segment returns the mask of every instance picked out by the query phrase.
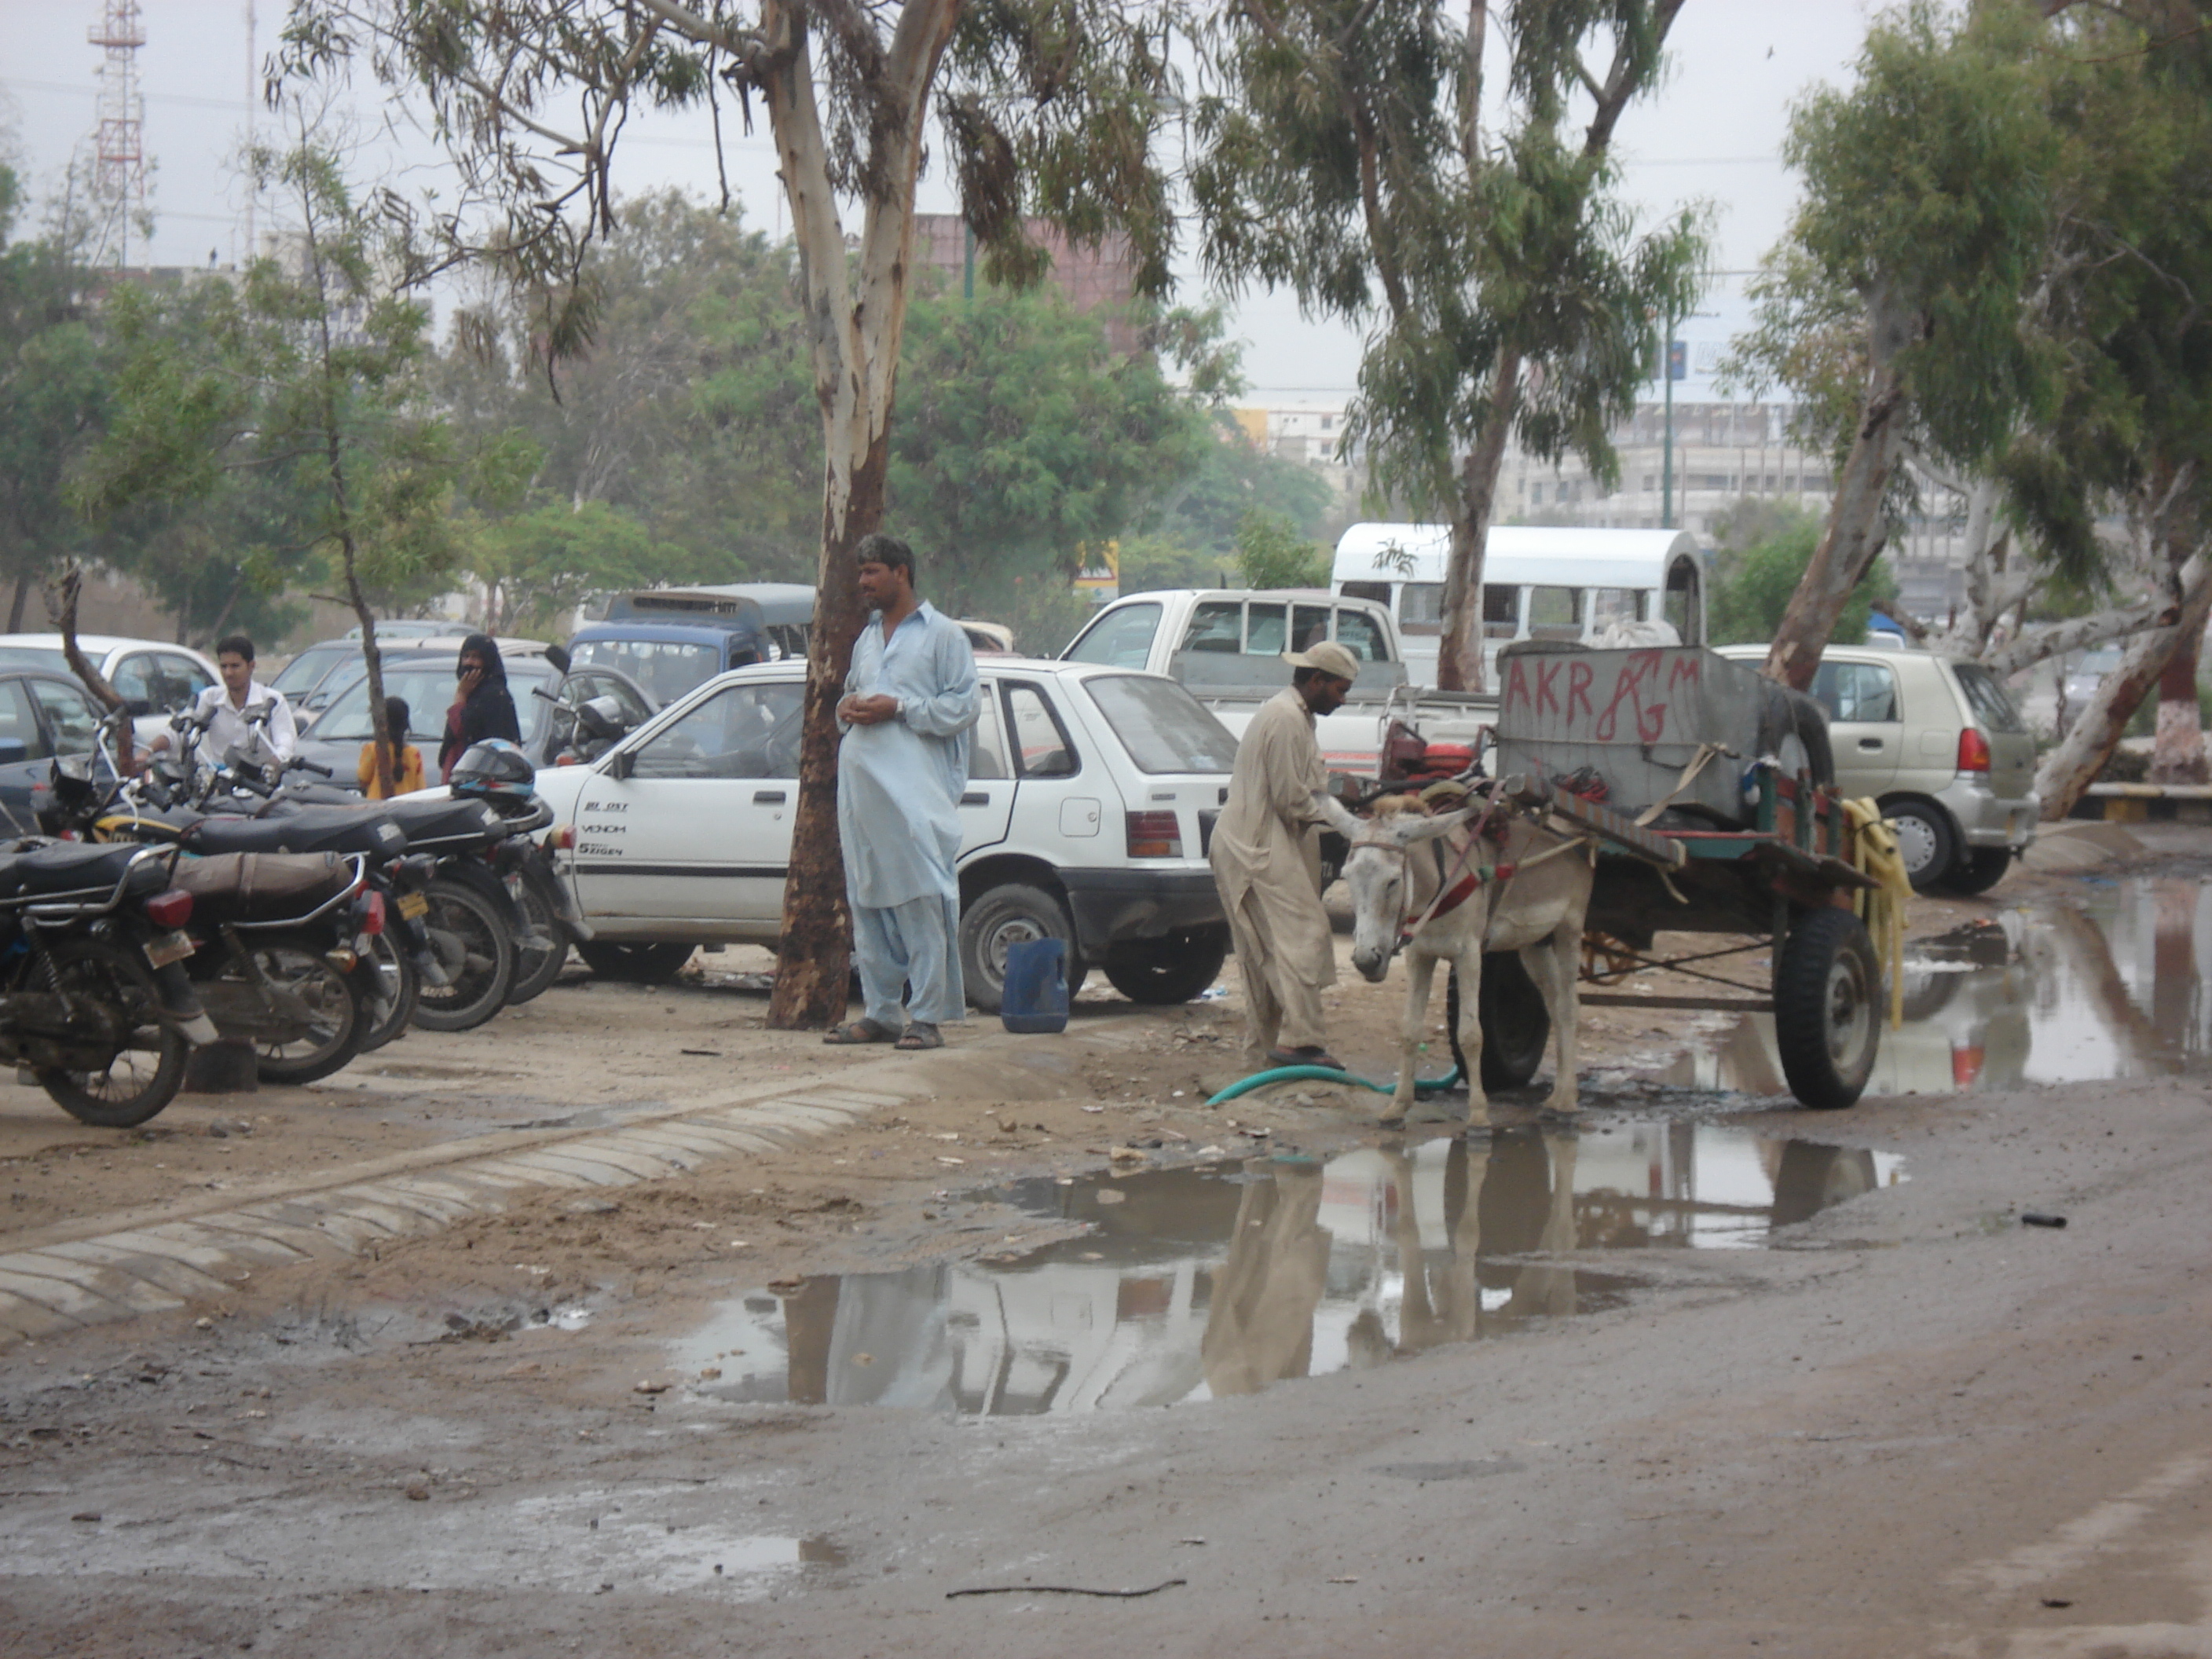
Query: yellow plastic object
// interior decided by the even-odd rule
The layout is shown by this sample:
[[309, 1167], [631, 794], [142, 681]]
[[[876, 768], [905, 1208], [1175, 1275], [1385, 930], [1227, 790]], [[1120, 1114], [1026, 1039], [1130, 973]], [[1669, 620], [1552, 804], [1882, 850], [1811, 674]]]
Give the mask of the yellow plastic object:
[[1876, 802], [1869, 798], [1843, 803], [1852, 833], [1853, 866], [1879, 883], [1876, 888], [1859, 890], [1856, 898], [1856, 911], [1868, 928], [1888, 976], [1890, 1025], [1893, 1030], [1902, 1025], [1902, 946], [1906, 921], [1906, 905], [1913, 892], [1892, 826], [1885, 820]]

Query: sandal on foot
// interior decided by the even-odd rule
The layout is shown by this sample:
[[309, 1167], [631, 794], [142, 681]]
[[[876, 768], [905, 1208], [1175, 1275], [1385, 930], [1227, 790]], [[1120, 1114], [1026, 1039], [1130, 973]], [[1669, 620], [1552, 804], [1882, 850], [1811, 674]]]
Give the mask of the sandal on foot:
[[1269, 1050], [1268, 1060], [1277, 1066], [1314, 1066], [1342, 1072], [1346, 1069], [1342, 1063], [1320, 1047], [1304, 1047], [1295, 1048], [1275, 1048]]
[[899, 1041], [897, 1033], [884, 1024], [866, 1018], [831, 1030], [823, 1036], [824, 1044], [835, 1046], [890, 1043]]
[[909, 1024], [903, 1034], [897, 1038], [895, 1045], [899, 1050], [914, 1051], [939, 1048], [945, 1045], [943, 1036], [936, 1025], [918, 1021]]

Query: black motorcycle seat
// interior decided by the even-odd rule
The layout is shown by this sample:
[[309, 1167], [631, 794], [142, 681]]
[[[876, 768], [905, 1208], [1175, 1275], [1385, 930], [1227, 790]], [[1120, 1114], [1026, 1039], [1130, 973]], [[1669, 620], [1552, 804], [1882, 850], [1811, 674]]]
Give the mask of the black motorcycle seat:
[[134, 857], [146, 849], [140, 845], [59, 842], [29, 850], [0, 855], [0, 901], [57, 896], [64, 894], [96, 895], [114, 890]]
[[275, 854], [365, 853], [379, 858], [396, 858], [408, 850], [406, 831], [387, 814], [340, 807], [315, 807], [264, 818], [210, 817], [200, 819], [183, 832], [179, 843], [193, 854], [263, 853]]
[[405, 830], [410, 849], [430, 849], [442, 845], [474, 844], [506, 834], [504, 823], [482, 802], [465, 798], [416, 798], [402, 796], [376, 804]]

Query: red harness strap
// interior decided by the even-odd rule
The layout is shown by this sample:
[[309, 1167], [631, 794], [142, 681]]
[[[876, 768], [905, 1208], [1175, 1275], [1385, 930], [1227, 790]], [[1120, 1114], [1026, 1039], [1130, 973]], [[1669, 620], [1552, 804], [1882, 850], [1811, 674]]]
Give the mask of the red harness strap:
[[1518, 866], [1512, 864], [1498, 864], [1488, 872], [1476, 871], [1468, 874], [1449, 890], [1428, 914], [1431, 919], [1448, 913], [1466, 902], [1480, 885], [1491, 881], [1504, 881], [1511, 878]]

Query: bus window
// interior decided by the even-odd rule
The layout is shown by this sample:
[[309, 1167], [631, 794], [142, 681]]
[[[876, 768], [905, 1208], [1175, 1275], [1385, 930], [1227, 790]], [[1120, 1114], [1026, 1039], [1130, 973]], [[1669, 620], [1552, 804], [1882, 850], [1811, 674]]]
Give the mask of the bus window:
[[1611, 588], [1601, 588], [1593, 591], [1591, 612], [1593, 631], [1601, 630], [1615, 623], [1632, 623], [1645, 620], [1646, 590]]
[[1518, 635], [1521, 588], [1513, 586], [1486, 585], [1483, 590], [1483, 636], [1487, 639], [1511, 640]]
[[1255, 603], [1248, 605], [1245, 654], [1279, 656], [1286, 650], [1285, 606], [1281, 603]]
[[1578, 640], [1583, 636], [1583, 590], [1564, 586], [1543, 586], [1531, 587], [1528, 615], [1529, 637], [1546, 640]]
[[1443, 586], [1440, 583], [1408, 583], [1401, 591], [1399, 623], [1401, 632], [1415, 635], [1441, 635]]

